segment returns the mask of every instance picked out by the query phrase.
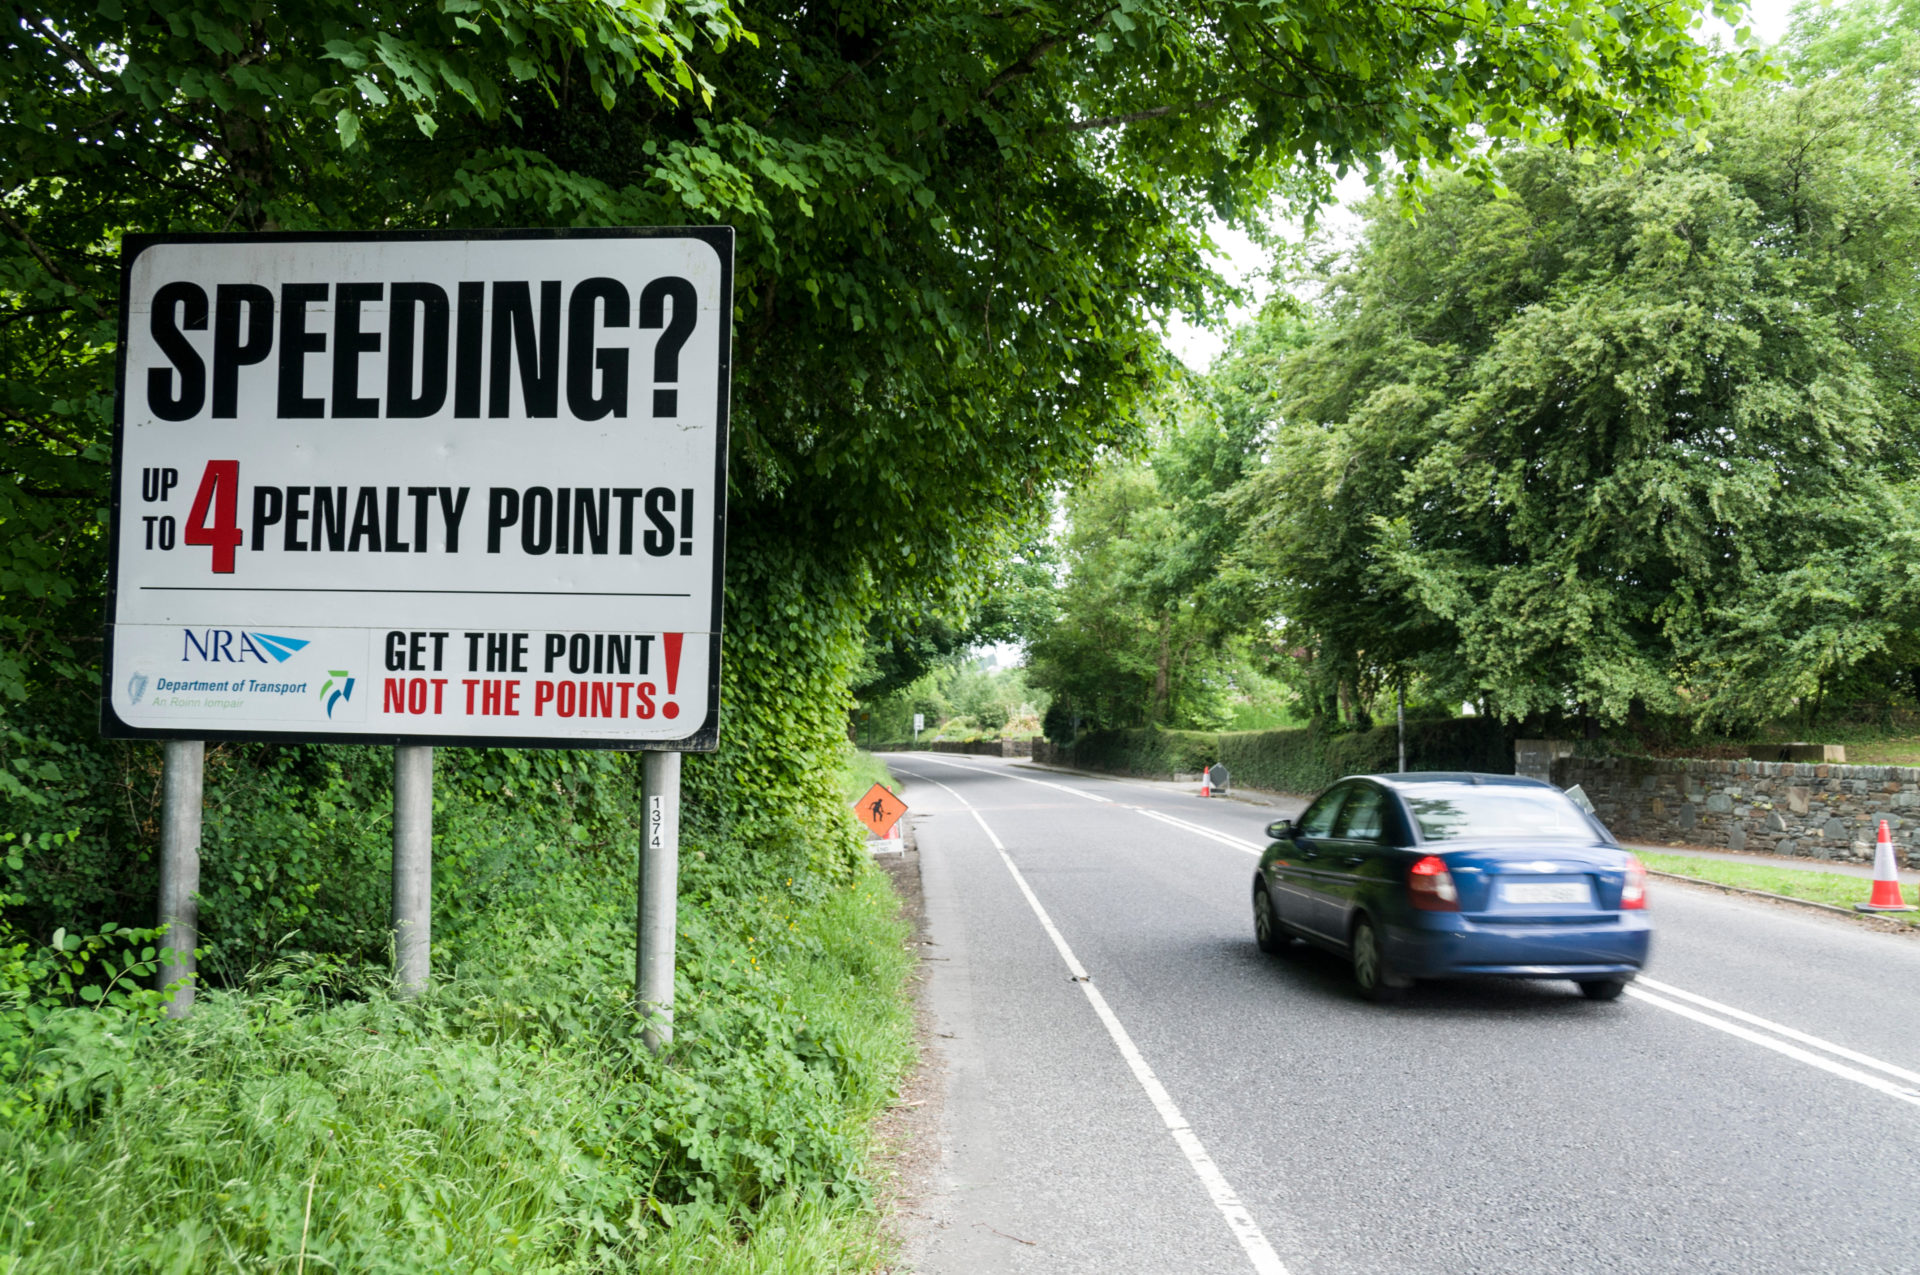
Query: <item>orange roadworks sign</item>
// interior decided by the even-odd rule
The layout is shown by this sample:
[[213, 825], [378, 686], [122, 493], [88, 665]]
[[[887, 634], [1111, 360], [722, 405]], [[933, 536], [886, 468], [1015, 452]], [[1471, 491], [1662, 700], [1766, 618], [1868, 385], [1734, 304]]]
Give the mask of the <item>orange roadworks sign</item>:
[[907, 808], [904, 802], [895, 794], [881, 784], [875, 783], [854, 805], [854, 811], [857, 817], [876, 837], [885, 838], [890, 830]]

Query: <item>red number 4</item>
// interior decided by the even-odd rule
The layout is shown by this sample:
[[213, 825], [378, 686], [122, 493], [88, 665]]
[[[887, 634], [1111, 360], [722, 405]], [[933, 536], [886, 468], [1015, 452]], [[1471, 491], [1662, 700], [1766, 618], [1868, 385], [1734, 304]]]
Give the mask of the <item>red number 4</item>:
[[237, 521], [238, 460], [214, 460], [208, 461], [181, 536], [186, 545], [211, 547], [212, 553], [212, 571], [218, 574], [232, 574], [235, 570], [235, 552], [244, 539]]

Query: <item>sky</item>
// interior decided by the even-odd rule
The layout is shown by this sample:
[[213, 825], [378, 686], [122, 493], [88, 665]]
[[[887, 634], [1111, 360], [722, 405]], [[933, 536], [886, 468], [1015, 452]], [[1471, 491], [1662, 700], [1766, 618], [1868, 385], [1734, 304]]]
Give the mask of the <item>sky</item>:
[[[1220, 251], [1215, 258], [1226, 277], [1240, 283], [1254, 282], [1255, 296], [1251, 302], [1230, 312], [1227, 325], [1219, 329], [1202, 328], [1176, 319], [1169, 324], [1167, 344], [1190, 369], [1203, 372], [1224, 347], [1227, 328], [1247, 320], [1271, 289], [1258, 279], [1267, 264], [1264, 254], [1243, 234], [1223, 225], [1214, 225], [1211, 234]], [[1322, 212], [1321, 223], [1336, 237], [1357, 227], [1357, 217], [1350, 209], [1368, 193], [1364, 177], [1355, 173], [1336, 185], [1337, 205]], [[1785, 31], [1793, 5], [1787, 0], [1749, 0], [1749, 24], [1759, 42], [1776, 42]], [[1717, 19], [1707, 18], [1701, 24], [1706, 38], [1722, 37], [1731, 41], [1732, 30]]]

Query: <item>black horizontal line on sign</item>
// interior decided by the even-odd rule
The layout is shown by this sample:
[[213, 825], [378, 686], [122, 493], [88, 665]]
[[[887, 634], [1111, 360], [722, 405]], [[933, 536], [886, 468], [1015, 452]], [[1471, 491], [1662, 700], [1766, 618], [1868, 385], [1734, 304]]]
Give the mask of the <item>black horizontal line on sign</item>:
[[607, 592], [427, 589], [300, 588], [296, 587], [246, 586], [140, 586], [142, 591], [282, 592], [305, 593], [423, 594], [454, 595], [575, 597], [588, 596], [631, 597], [691, 597], [685, 592]]

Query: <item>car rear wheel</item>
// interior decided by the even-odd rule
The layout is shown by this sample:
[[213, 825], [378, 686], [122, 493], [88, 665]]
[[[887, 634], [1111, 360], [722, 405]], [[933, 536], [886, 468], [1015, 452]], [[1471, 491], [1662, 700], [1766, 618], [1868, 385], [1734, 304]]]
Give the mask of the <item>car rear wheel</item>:
[[1388, 966], [1376, 929], [1370, 919], [1363, 916], [1355, 922], [1350, 945], [1350, 952], [1355, 983], [1364, 997], [1379, 1004], [1398, 1000], [1407, 985], [1405, 980], [1395, 977]]
[[1264, 881], [1256, 881], [1253, 892], [1254, 930], [1257, 944], [1262, 953], [1281, 954], [1288, 952], [1294, 946], [1291, 937], [1280, 925], [1275, 917], [1270, 895]]
[[1618, 999], [1624, 992], [1626, 985], [1626, 979], [1598, 979], [1596, 980], [1583, 980], [1578, 983], [1579, 989], [1585, 998], [1594, 1001], [1610, 1001]]

